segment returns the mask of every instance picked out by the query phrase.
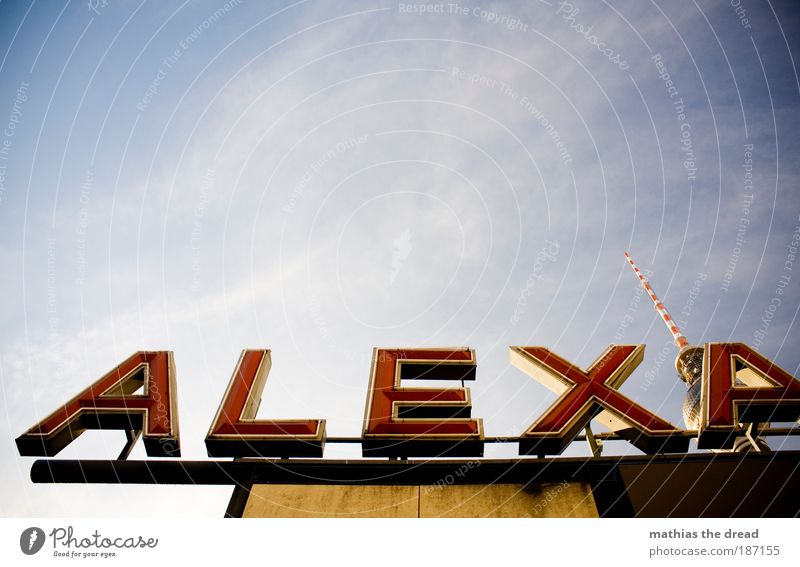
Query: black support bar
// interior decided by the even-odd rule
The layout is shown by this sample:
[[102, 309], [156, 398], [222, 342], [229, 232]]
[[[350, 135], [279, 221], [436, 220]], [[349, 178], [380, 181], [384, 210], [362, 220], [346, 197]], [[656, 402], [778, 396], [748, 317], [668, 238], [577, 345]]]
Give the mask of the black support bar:
[[800, 463], [800, 451], [781, 451], [774, 453], [698, 453], [679, 455], [551, 458], [429, 460], [391, 460], [369, 459], [345, 460], [305, 459], [245, 459], [230, 461], [213, 460], [197, 461], [151, 459], [134, 461], [41, 459], [34, 462], [30, 472], [34, 483], [238, 485], [254, 483], [295, 484], [354, 484], [399, 485], [504, 483], [559, 482], [563, 480], [597, 482], [608, 480], [608, 476], [621, 465], [632, 465], [739, 462], [743, 461], [768, 463], [777, 459]]

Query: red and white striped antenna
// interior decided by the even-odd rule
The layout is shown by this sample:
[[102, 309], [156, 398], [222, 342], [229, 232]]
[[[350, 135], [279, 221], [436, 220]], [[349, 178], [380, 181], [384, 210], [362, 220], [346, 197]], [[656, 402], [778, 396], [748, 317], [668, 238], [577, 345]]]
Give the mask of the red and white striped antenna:
[[648, 281], [637, 267], [629, 254], [625, 251], [625, 256], [631, 266], [642, 284], [643, 287], [650, 297], [654, 304], [656, 310], [672, 334], [674, 342], [679, 349], [683, 349], [689, 345], [688, 341], [678, 327], [661, 301], [658, 299]]
[[[665, 307], [656, 296], [648, 281], [637, 267], [629, 254], [625, 251], [625, 256], [641, 283], [653, 302], [656, 310], [668, 328], [679, 351], [675, 361], [675, 366], [679, 377], [687, 384], [688, 388], [682, 411], [685, 425], [691, 430], [699, 429], [702, 425], [701, 421], [702, 379], [704, 371], [704, 348], [700, 346], [691, 346], [674, 321]], [[769, 447], [762, 437], [755, 437], [749, 436], [737, 438], [732, 451], [746, 451], [751, 447], [757, 451], [769, 451]], [[741, 384], [737, 377], [736, 383]]]

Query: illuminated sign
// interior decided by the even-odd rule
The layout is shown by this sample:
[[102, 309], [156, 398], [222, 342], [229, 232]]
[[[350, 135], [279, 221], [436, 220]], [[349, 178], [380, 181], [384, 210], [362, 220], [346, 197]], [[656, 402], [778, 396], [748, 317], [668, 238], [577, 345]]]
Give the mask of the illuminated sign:
[[[730, 448], [745, 424], [800, 419], [800, 381], [742, 343], [709, 343], [704, 346], [700, 424], [698, 432], [680, 430], [619, 392], [619, 388], [643, 360], [644, 345], [612, 345], [585, 371], [545, 348], [536, 346], [510, 347], [510, 362], [559, 395], [551, 407], [518, 438], [520, 454], [559, 455], [594, 418], [647, 454], [687, 452], [691, 436], [697, 435], [699, 448]], [[475, 381], [477, 364], [475, 352], [468, 348], [375, 348], [373, 356], [361, 441], [363, 455], [396, 457], [483, 456], [484, 442], [483, 420], [472, 417], [470, 392], [465, 387], [443, 388], [406, 387], [403, 382], [431, 380]], [[137, 352], [15, 440], [22, 456], [54, 456], [86, 429], [117, 429], [141, 433], [148, 456], [180, 456], [174, 366], [171, 351]], [[216, 457], [322, 457], [325, 443], [325, 421], [321, 419], [255, 419], [271, 364], [270, 350], [243, 350], [206, 437], [207, 454]]]
[[[87, 429], [119, 429], [127, 431], [141, 431], [147, 453], [151, 456], [180, 456], [174, 362], [172, 353], [167, 351], [145, 352], [140, 351], [131, 356], [21, 436], [16, 441], [19, 452], [24, 456], [54, 456]], [[144, 394], [133, 394], [142, 387]]]
[[561, 396], [520, 438], [520, 454], [559, 454], [568, 446], [579, 432], [594, 418], [619, 434], [645, 453], [652, 454], [660, 452], [684, 452], [688, 450], [689, 440], [685, 433], [647, 410], [620, 393], [618, 389], [643, 359], [644, 345], [611, 345], [585, 372], [547, 349], [540, 347], [511, 347], [512, 363]]
[[271, 355], [269, 350], [246, 350], [242, 353], [206, 439], [206, 445], [209, 456], [220, 457], [254, 457], [267, 455], [290, 456], [321, 456], [325, 437], [325, 420], [255, 420], [267, 376], [271, 367]]
[[704, 362], [700, 417], [701, 423], [698, 438], [698, 448], [728, 448], [732, 446], [737, 433], [742, 434], [737, 424], [746, 423], [796, 421], [800, 412], [800, 382], [785, 371], [746, 345], [739, 343], [707, 343], [704, 348]]
[[401, 387], [401, 380], [475, 380], [476, 353], [468, 348], [416, 349], [378, 349], [374, 350], [364, 425], [362, 446], [364, 456], [474, 456], [483, 454], [483, 428], [481, 419], [471, 419], [471, 402], [468, 388], [433, 389]]

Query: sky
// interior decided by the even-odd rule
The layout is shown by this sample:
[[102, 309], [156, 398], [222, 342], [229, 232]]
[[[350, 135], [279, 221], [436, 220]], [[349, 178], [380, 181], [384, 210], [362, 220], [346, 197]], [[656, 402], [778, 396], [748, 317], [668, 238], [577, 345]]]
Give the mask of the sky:
[[[373, 347], [469, 346], [477, 350], [477, 379], [471, 386], [474, 417], [483, 417], [486, 436], [518, 436], [556, 399], [554, 394], [509, 364], [508, 346], [543, 345], [585, 368], [610, 344], [646, 344], [645, 359], [620, 390], [678, 427], [685, 388], [674, 373], [675, 347], [622, 254], [629, 251], [692, 343], [742, 341], [797, 377], [800, 297], [800, 162], [799, 8], [792, 2], [545, 1], [452, 3], [203, 1], [199, 2], [3, 2], [0, 7], [0, 283], [5, 301], [0, 314], [0, 498], [5, 516], [222, 516], [233, 488], [31, 484], [31, 458], [19, 457], [13, 439], [137, 350], [172, 350], [176, 361], [182, 459], [206, 459], [204, 439], [242, 348], [271, 348], [273, 365], [258, 414], [259, 418], [325, 418], [329, 436], [360, 436]], [[115, 458], [125, 441], [122, 431], [89, 431], [59, 454], [58, 458]], [[359, 445], [327, 446], [325, 458], [360, 457]], [[515, 445], [487, 445], [486, 457], [514, 457]], [[608, 454], [641, 454], [625, 442], [609, 442]], [[586, 443], [574, 443], [564, 455], [588, 455]], [[791, 441], [775, 437], [772, 448], [791, 447]], [[130, 458], [147, 457], [140, 443]]]

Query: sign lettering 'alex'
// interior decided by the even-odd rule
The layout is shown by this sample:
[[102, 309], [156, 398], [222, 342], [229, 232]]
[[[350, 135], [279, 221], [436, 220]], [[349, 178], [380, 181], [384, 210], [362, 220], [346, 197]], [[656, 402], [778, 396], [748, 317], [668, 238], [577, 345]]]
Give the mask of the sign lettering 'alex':
[[[484, 433], [482, 420], [471, 417], [470, 389], [405, 387], [403, 381], [476, 379], [476, 354], [470, 348], [378, 348], [374, 349], [361, 445], [363, 456], [483, 456]], [[559, 395], [550, 408], [519, 437], [519, 454], [560, 454], [592, 419], [597, 420], [646, 453], [686, 452], [692, 433], [677, 428], [620, 393], [619, 388], [643, 360], [644, 345], [610, 345], [586, 371], [541, 346], [510, 347], [511, 363]], [[137, 352], [15, 440], [22, 456], [54, 456], [87, 429], [116, 429], [141, 432], [148, 456], [180, 456], [174, 365], [171, 351]], [[704, 346], [701, 423], [697, 436], [701, 448], [730, 448], [743, 423], [797, 420], [800, 416], [800, 381], [742, 343], [709, 343]], [[269, 420], [255, 418], [271, 365], [270, 350], [243, 350], [205, 440], [210, 457], [322, 457], [326, 436], [324, 419]]]

